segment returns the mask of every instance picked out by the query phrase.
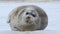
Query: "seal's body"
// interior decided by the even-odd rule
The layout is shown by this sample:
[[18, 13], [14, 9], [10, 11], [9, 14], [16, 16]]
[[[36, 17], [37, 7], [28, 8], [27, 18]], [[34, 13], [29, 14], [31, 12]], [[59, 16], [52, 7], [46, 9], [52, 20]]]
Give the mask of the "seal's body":
[[48, 23], [48, 19], [46, 13], [40, 8], [36, 6], [32, 5], [27, 5], [25, 6], [21, 6], [13, 10], [13, 12], [9, 15], [8, 22], [10, 25], [12, 29], [13, 30], [26, 31], [41, 30], [45, 29], [45, 27], [46, 27]]

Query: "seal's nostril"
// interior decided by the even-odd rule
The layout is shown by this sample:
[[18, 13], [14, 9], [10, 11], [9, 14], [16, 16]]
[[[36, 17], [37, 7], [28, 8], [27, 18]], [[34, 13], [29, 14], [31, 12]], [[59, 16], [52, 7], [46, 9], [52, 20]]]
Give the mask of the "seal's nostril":
[[28, 19], [30, 19], [29, 15], [27, 18]]
[[29, 16], [28, 18], [30, 18]]

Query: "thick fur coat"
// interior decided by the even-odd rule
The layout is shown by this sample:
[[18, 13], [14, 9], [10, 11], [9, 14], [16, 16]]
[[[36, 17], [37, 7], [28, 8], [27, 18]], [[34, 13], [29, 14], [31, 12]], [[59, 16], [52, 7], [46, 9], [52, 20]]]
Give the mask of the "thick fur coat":
[[48, 18], [44, 10], [41, 8], [37, 6], [33, 5], [23, 5], [25, 6], [20, 6], [12, 10], [8, 17], [8, 22], [10, 26], [12, 29], [12, 30], [25, 31], [31, 31], [38, 30], [42, 30], [46, 28], [48, 24]]

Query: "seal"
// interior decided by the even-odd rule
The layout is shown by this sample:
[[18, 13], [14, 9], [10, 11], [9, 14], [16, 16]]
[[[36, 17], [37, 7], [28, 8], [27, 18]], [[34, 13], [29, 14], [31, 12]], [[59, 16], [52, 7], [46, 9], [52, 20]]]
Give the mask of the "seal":
[[23, 5], [25, 6], [20, 6], [12, 10], [13, 11], [9, 14], [8, 21], [9, 24], [12, 29], [12, 30], [23, 31], [30, 31], [39, 30], [43, 30], [47, 27], [48, 23], [48, 19], [47, 15], [43, 9], [37, 6], [33, 5]]

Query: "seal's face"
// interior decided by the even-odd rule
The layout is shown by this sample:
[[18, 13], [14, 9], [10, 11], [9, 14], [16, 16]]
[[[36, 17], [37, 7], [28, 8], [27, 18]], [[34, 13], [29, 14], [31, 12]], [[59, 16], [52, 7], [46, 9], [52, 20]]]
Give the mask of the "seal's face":
[[[36, 26], [39, 24], [40, 24], [41, 20], [37, 11], [38, 10], [33, 9], [35, 8], [29, 7], [28, 8], [27, 7], [21, 15], [20, 18], [20, 25], [24, 26], [25, 28], [25, 25], [27, 30], [27, 26], [29, 29], [29, 27]], [[30, 27], [30, 29], [31, 29], [31, 28]]]

